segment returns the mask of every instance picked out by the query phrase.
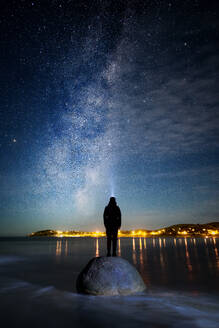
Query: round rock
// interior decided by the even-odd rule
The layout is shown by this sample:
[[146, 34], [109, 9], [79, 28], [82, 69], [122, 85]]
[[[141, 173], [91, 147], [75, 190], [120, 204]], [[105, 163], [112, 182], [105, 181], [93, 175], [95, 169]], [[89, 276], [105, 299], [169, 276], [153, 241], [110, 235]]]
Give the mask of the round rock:
[[87, 265], [78, 276], [76, 284], [77, 290], [79, 293], [83, 293], [95, 295], [127, 295], [142, 292], [146, 289], [146, 287], [140, 275], [136, 269], [126, 260], [120, 257], [96, 257], [89, 261]]

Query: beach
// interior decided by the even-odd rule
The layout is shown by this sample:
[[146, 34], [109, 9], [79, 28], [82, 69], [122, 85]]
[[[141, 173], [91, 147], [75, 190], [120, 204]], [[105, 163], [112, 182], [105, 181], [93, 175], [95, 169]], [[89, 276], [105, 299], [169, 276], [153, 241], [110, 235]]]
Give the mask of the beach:
[[5, 327], [53, 327], [73, 325], [75, 327], [124, 327], [218, 327], [219, 321], [219, 286], [218, 282], [219, 274], [219, 238], [121, 238], [118, 242], [118, 255], [123, 257], [136, 267], [140, 273], [147, 287], [146, 292], [138, 295], [112, 297], [81, 295], [77, 293], [75, 285], [78, 274], [92, 257], [105, 255], [106, 238], [0, 238], [0, 291], [1, 319]]

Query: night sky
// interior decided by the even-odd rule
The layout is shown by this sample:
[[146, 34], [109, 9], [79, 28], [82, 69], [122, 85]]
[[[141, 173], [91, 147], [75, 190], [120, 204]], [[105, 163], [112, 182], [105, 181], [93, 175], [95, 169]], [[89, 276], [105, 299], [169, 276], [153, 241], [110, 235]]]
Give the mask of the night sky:
[[107, 1], [53, 0], [47, 1], [1, 0], [0, 8], [0, 235], [23, 235], [33, 231], [51, 228], [58, 229], [103, 230], [102, 213], [111, 195], [115, 196], [122, 212], [122, 229], [143, 228], [158, 228], [177, 223], [203, 223], [219, 220], [219, 18], [219, 1], [181, 0], [171, 1], [143, 1], [125, 0]]

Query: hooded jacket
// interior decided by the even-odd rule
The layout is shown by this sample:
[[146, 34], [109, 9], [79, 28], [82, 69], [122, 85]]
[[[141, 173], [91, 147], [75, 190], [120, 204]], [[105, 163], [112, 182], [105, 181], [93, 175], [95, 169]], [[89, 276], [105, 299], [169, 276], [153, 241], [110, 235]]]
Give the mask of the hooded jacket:
[[104, 213], [103, 215], [105, 228], [108, 230], [118, 230], [121, 226], [121, 213], [120, 209], [117, 205], [116, 202], [109, 202], [109, 203], [105, 208]]

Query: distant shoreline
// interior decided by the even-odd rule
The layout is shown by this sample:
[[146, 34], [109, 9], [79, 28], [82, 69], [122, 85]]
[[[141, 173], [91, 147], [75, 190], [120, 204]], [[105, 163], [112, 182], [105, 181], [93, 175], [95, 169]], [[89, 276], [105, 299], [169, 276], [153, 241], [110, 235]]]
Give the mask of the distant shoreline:
[[[219, 222], [210, 222], [212, 223], [200, 224], [180, 224], [174, 225], [160, 229], [152, 230], [141, 229], [131, 230], [122, 230], [118, 232], [118, 237], [153, 237], [157, 236], [164, 237], [206, 237], [219, 236]], [[50, 230], [46, 229], [48, 230], [43, 230], [35, 232], [27, 235], [30, 237], [66, 237], [70, 238], [77, 237], [104, 237], [106, 236], [105, 232], [101, 232], [97, 231], [93, 232], [88, 232], [72, 230], [70, 231]]]

